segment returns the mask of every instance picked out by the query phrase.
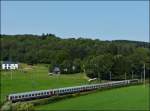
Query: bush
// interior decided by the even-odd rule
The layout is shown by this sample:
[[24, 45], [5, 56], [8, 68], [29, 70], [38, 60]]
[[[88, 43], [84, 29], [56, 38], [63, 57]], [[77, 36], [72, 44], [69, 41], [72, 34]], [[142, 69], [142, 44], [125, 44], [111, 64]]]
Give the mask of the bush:
[[12, 111], [33, 111], [34, 109], [34, 107], [32, 103], [27, 103], [29, 102], [25, 103], [17, 102], [18, 103], [14, 103], [12, 107]]
[[9, 102], [5, 103], [1, 108], [1, 111], [11, 111], [11, 102]]

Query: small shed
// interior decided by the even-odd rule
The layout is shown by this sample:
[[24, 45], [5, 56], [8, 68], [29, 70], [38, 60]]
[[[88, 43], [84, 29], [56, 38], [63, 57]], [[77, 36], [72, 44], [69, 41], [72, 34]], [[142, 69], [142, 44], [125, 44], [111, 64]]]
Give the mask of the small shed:
[[60, 74], [60, 72], [61, 72], [59, 67], [54, 67], [53, 72], [55, 74]]
[[1, 68], [4, 70], [14, 70], [19, 68], [19, 66], [17, 62], [7, 61], [2, 61], [1, 64]]

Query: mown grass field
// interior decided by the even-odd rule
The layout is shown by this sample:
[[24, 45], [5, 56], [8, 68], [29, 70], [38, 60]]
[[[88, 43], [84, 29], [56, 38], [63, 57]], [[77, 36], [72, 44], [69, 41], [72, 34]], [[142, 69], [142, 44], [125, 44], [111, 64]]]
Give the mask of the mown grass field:
[[143, 85], [139, 85], [137, 86], [133, 86], [120, 88], [114, 89], [109, 90], [101, 91], [87, 95], [77, 97], [68, 99], [66, 99], [53, 103], [45, 105], [38, 106], [37, 105], [36, 110], [74, 110], [90, 110], [88, 111], [99, 110], [136, 110], [134, 111], [140, 110], [144, 111], [149, 110], [149, 88], [148, 84], [145, 88]]
[[[99, 92], [73, 98], [69, 98], [64, 100], [58, 101], [58, 102], [40, 106], [36, 106], [36, 110], [61, 110], [59, 109], [66, 110], [73, 110], [71, 109], [78, 110], [96, 110], [103, 109], [101, 110], [110, 109], [118, 110], [122, 109], [125, 110], [129, 109], [140, 110], [148, 110], [148, 101], [149, 97], [148, 92], [148, 87], [144, 87], [140, 85], [141, 86], [132, 86], [128, 87], [109, 90], [103, 91], [99, 91]], [[21, 69], [14, 71], [1, 71], [1, 84], [0, 82], [1, 88], [1, 103], [5, 100], [7, 95], [11, 93], [23, 92], [27, 91], [40, 90], [54, 88], [72, 86], [86, 84], [88, 84], [87, 77], [83, 74], [62, 75], [58, 76], [48, 76], [48, 68], [44, 65], [38, 65], [30, 67], [26, 65], [23, 65]], [[12, 76], [11, 78], [11, 74], [12, 72]]]
[[[1, 79], [1, 102], [5, 100], [7, 95], [11, 93], [23, 92], [27, 91], [40, 90], [52, 88], [64, 87], [85, 84], [87, 83], [87, 79], [85, 75], [86, 74], [78, 74], [68, 75], [52, 76], [48, 76], [48, 68], [43, 65], [41, 65], [33, 66], [32, 68], [27, 66], [28, 65], [24, 65], [22, 69], [14, 71], [1, 71], [1, 75], [0, 73]], [[12, 79], [11, 76], [11, 72], [12, 74]]]

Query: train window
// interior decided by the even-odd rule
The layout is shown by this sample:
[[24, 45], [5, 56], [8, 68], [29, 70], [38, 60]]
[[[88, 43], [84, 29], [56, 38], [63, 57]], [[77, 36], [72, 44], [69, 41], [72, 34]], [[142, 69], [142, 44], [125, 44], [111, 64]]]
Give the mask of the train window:
[[18, 96], [15, 96], [15, 98], [18, 98]]
[[46, 92], [43, 93], [46, 94]]
[[18, 97], [21, 98], [21, 96]]
[[43, 95], [43, 92], [40, 94]]
[[31, 95], [34, 96], [34, 94]]
[[49, 92], [46, 93], [49, 94]]
[[28, 95], [25, 95], [25, 97], [28, 97]]
[[21, 96], [24, 97], [24, 95]]
[[31, 94], [28, 95], [31, 96]]

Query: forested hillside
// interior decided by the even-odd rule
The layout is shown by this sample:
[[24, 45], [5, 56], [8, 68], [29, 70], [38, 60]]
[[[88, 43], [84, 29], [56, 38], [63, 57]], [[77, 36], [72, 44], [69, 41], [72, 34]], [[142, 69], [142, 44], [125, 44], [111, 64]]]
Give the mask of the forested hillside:
[[10, 60], [30, 64], [36, 64], [43, 63], [49, 65], [50, 70], [57, 66], [61, 68], [61, 73], [69, 73], [67, 74], [81, 72], [85, 71], [89, 77], [98, 77], [102, 79], [107, 79], [110, 71], [112, 75], [112, 79], [124, 79], [124, 75], [126, 72], [127, 78], [131, 78], [131, 73], [140, 78], [142, 74], [143, 70], [143, 65], [146, 64], [146, 72], [147, 76], [150, 69], [149, 63], [146, 63], [150, 61], [150, 56], [149, 43], [144, 42], [130, 41], [126, 40], [106, 41], [86, 39], [81, 38], [75, 39], [74, 38], [66, 39], [59, 38], [52, 34], [44, 34], [40, 36], [38, 35], [1, 35], [1, 61]]

